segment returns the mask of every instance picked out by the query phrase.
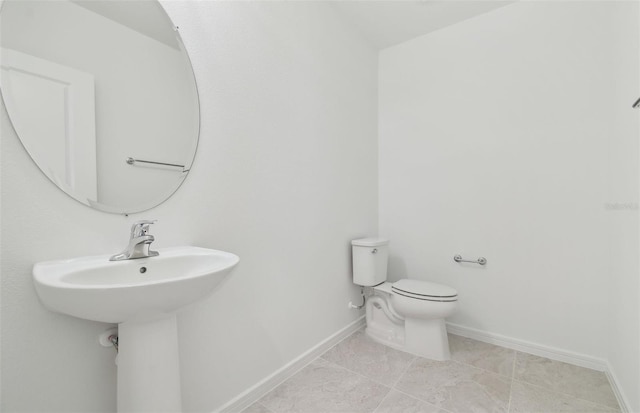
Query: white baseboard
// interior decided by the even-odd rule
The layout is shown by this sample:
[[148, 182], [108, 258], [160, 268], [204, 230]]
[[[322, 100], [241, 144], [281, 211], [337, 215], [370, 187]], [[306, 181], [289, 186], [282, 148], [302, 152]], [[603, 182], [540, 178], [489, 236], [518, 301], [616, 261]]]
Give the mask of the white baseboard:
[[363, 316], [353, 322], [310, 349], [275, 372], [233, 399], [215, 411], [222, 413], [237, 413], [242, 411], [273, 389], [300, 370], [336, 344], [360, 328], [365, 325], [365, 317]]
[[611, 364], [607, 362], [607, 368], [605, 372], [614, 393], [616, 397], [622, 413], [630, 413], [631, 411], [630, 404], [625, 394], [617, 383], [618, 381]]
[[470, 338], [484, 342], [547, 358], [603, 372], [607, 370], [607, 362], [603, 359], [540, 344], [475, 329], [454, 324], [447, 323], [447, 331], [452, 334]]
[[618, 383], [617, 379], [611, 365], [606, 360], [535, 343], [530, 342], [479, 330], [454, 324], [447, 323], [447, 331], [452, 334], [461, 336], [515, 350], [571, 364], [604, 372], [610, 384], [620, 406], [622, 413], [630, 412], [628, 401]]

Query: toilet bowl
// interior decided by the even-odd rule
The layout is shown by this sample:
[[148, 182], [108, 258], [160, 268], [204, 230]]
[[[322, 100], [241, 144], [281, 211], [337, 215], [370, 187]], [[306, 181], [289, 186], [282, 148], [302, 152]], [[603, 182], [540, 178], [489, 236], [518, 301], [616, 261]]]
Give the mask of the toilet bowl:
[[[436, 360], [450, 360], [450, 354], [445, 322], [445, 318], [453, 314], [457, 307], [457, 294], [453, 288], [424, 281], [404, 279], [394, 283], [385, 282], [373, 288], [373, 295], [367, 300], [366, 309], [366, 334], [379, 343], [426, 358]], [[413, 287], [421, 287], [418, 289], [406, 289], [407, 282], [411, 283]]]
[[354, 273], [354, 284], [372, 287], [369, 291], [366, 303], [366, 334], [379, 343], [426, 358], [436, 360], [449, 360], [450, 354], [445, 322], [445, 318], [453, 314], [457, 307], [458, 292], [451, 287], [426, 281], [411, 279], [403, 279], [393, 283], [387, 282], [388, 240], [376, 238], [368, 238], [352, 241]]

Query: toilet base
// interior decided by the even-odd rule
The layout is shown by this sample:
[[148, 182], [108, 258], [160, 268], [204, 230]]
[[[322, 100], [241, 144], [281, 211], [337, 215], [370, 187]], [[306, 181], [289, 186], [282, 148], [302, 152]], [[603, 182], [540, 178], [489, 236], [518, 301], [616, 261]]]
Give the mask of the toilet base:
[[450, 353], [447, 333], [445, 323], [443, 319], [420, 320], [412, 319], [405, 319], [405, 343], [406, 351], [428, 359], [443, 361], [450, 359]]
[[[365, 333], [372, 339], [377, 342], [395, 349], [428, 359], [440, 361], [445, 361], [450, 359], [450, 353], [447, 333], [444, 320], [429, 320], [431, 325], [425, 326], [412, 326], [408, 330], [403, 326], [397, 326], [393, 329], [381, 329], [377, 326], [372, 327], [368, 325], [365, 329]], [[424, 320], [417, 320], [423, 323]], [[409, 319], [409, 324], [413, 324]]]
[[405, 319], [401, 324], [395, 324], [386, 316], [382, 310], [367, 302], [366, 315], [366, 326], [365, 333], [375, 341], [386, 346], [432, 360], [444, 361], [450, 359], [450, 353], [445, 321], [444, 319]]

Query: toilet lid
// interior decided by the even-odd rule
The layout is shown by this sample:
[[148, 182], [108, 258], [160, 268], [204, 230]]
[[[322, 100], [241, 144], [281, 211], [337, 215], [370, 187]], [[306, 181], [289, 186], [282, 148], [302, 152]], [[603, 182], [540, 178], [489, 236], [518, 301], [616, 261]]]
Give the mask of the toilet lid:
[[360, 239], [352, 240], [351, 244], [354, 246], [373, 247], [380, 246], [384, 246], [389, 244], [389, 240], [385, 238], [364, 238]]
[[434, 298], [451, 300], [452, 301], [457, 298], [457, 292], [455, 289], [448, 286], [420, 280], [403, 279], [393, 283], [391, 288], [393, 292], [409, 297], [421, 299], [434, 299]]

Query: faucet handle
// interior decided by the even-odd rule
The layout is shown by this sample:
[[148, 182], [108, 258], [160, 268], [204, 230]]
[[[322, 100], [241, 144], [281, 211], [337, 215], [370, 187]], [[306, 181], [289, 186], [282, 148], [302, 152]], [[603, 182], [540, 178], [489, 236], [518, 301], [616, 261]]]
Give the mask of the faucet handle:
[[131, 238], [140, 237], [138, 236], [146, 235], [149, 229], [149, 225], [153, 224], [157, 222], [157, 220], [141, 220], [134, 223], [131, 228]]

